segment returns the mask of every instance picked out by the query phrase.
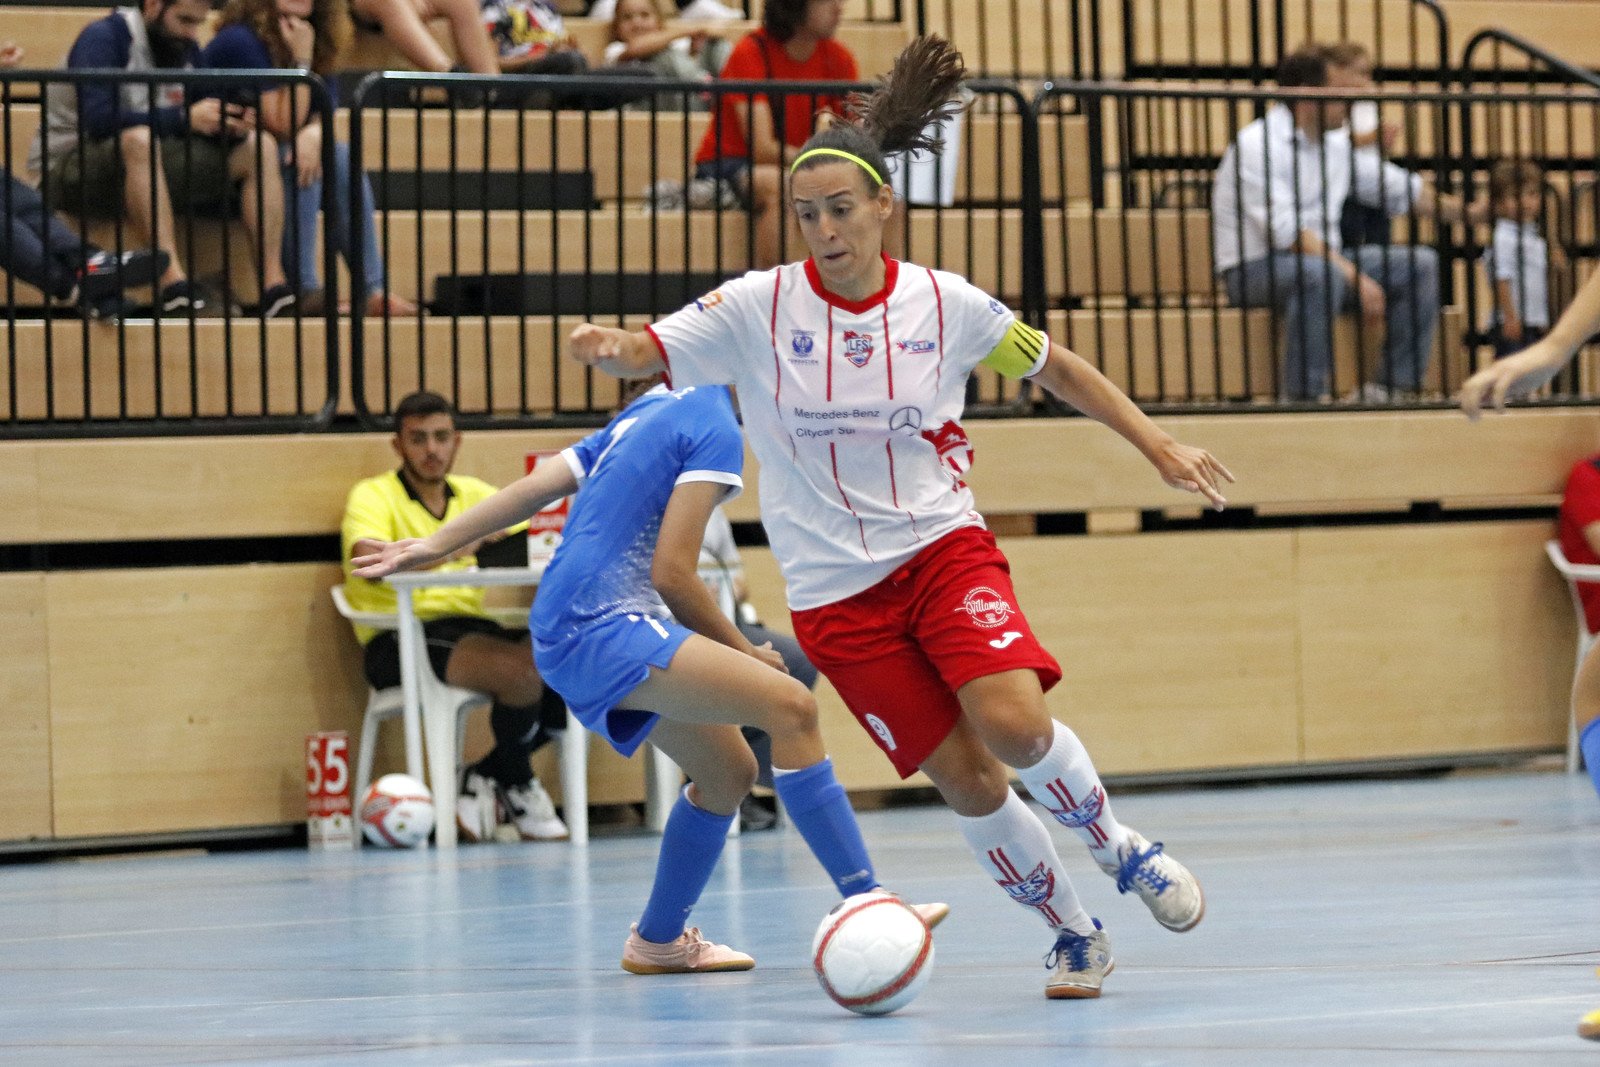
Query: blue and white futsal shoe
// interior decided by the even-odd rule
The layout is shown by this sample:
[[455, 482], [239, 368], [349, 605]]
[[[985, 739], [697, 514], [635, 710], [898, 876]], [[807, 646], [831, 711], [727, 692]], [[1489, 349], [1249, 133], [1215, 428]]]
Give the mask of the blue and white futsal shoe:
[[1202, 920], [1205, 908], [1203, 892], [1197, 879], [1186, 867], [1165, 853], [1161, 842], [1151, 843], [1138, 833], [1125, 827], [1128, 841], [1118, 849], [1118, 862], [1100, 864], [1101, 869], [1116, 880], [1119, 893], [1136, 892], [1160, 924], [1176, 932], [1187, 932]]

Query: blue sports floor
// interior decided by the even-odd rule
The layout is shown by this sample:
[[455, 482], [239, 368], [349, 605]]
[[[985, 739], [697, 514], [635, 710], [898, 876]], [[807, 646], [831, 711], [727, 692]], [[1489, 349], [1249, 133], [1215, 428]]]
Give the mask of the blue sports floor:
[[825, 999], [810, 973], [806, 950], [833, 893], [792, 828], [734, 840], [694, 919], [711, 935], [758, 957], [752, 973], [644, 978], [619, 971], [620, 945], [648, 887], [658, 838], [600, 837], [583, 852], [563, 844], [475, 846], [451, 855], [374, 851], [334, 855], [288, 851], [64, 862], [0, 868], [0, 1064], [268, 1064], [1047, 1064], [1600, 1063], [1600, 1047], [1574, 1036], [1578, 1016], [1600, 1005], [1600, 806], [1587, 779], [1552, 773], [1476, 773], [1427, 778], [1112, 794], [1119, 818], [1168, 846], [1201, 876], [1209, 901], [1206, 921], [1184, 936], [1161, 930], [1133, 897], [1119, 898], [1074, 839], [1057, 838], [1087, 906], [1107, 924], [1118, 965], [1099, 1001], [1047, 1001], [1042, 994], [1047, 932], [983, 877], [943, 808], [894, 809], [862, 816], [881, 876], [908, 897], [949, 900], [955, 910], [938, 932], [935, 973], [918, 1001], [887, 1019], [855, 1018]]

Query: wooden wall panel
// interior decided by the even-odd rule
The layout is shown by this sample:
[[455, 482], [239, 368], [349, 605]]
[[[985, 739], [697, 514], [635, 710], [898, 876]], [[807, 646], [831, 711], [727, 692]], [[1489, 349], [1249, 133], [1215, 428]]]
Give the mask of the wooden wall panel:
[[339, 577], [333, 565], [304, 564], [51, 573], [47, 577], [52, 763], [58, 837], [245, 826], [297, 821], [304, 818], [303, 737], [314, 729], [347, 729], [355, 738], [365, 700], [347, 625], [334, 612], [327, 590]]
[[1062, 664], [1065, 679], [1048, 697], [1052, 714], [1081, 734], [1102, 772], [1113, 773], [1206, 769], [1296, 762], [1299, 757], [1292, 552], [1287, 531], [1102, 537], [1003, 539], [1020, 601], [1041, 640]]
[[45, 633], [45, 579], [40, 573], [0, 574], [0, 840], [43, 838], [51, 836], [50, 724], [49, 719], [50, 678], [47, 663]]
[[1564, 744], [1576, 627], [1564, 587], [1542, 551], [1552, 527], [1542, 521], [1436, 526], [1393, 526], [1296, 531], [1307, 759], [1312, 762], [1552, 746]]

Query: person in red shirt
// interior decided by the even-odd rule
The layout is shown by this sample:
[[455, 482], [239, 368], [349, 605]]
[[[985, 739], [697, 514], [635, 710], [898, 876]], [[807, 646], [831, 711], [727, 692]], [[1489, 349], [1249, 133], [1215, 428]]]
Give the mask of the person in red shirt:
[[[1572, 468], [1566, 486], [1559, 517], [1559, 538], [1563, 553], [1571, 563], [1587, 565], [1600, 564], [1600, 453], [1580, 461]], [[1578, 589], [1584, 607], [1587, 631], [1591, 633], [1600, 632], [1600, 584], [1580, 583]]]
[[[843, 113], [845, 95], [797, 93], [784, 100], [781, 132], [766, 96], [724, 95], [695, 156], [696, 178], [731, 181], [748, 203], [755, 232], [755, 269], [771, 268], [780, 262], [782, 172], [794, 159], [814, 130], [818, 116]], [[854, 55], [834, 38], [843, 17], [844, 0], [767, 0], [761, 26], [736, 43], [720, 75], [723, 80], [820, 81], [858, 82], [860, 73]]]

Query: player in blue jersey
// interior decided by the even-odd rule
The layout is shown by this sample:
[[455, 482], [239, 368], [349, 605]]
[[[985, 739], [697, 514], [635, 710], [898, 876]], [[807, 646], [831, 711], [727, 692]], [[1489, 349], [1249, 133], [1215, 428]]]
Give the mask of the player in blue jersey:
[[[545, 682], [561, 694], [576, 718], [626, 756], [648, 738], [677, 762], [691, 779], [668, 819], [651, 897], [624, 947], [623, 969], [643, 974], [750, 969], [752, 957], [709, 941], [685, 924], [721, 853], [729, 827], [756, 777], [756, 762], [738, 727], [752, 725], [771, 733], [776, 791], [798, 830], [844, 896], [879, 886], [852, 811], [823, 748], [814, 698], [804, 685], [784, 673], [781, 658], [770, 646], [754, 647], [723, 614], [698, 576], [698, 558], [707, 523], [715, 506], [742, 489], [743, 444], [727, 388], [654, 388], [624, 408], [608, 426], [561, 453], [565, 463], [546, 464], [423, 539], [367, 544], [354, 561], [356, 574], [369, 579], [433, 565], [466, 544], [516, 524], [561, 497], [577, 492], [560, 546], [546, 570], [530, 615], [535, 661]], [[931, 926], [949, 910], [942, 903], [913, 906]]]

